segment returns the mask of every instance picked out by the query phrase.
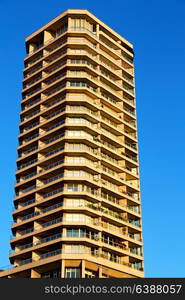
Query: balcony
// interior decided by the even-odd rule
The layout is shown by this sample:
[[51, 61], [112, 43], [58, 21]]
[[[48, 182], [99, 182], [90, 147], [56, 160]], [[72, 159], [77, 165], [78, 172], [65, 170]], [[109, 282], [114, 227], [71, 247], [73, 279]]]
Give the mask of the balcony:
[[[53, 78], [46, 81], [45, 82], [46, 85], [49, 85], [58, 80], [66, 76], [66, 72], [62, 72], [62, 73], [58, 75], [53, 77]], [[57, 67], [54, 68], [54, 70], [58, 69], [59, 68], [58, 64]], [[60, 64], [62, 65], [66, 64], [64, 63]], [[53, 70], [52, 71], [53, 73]]]
[[31, 200], [24, 202], [19, 205], [21, 206], [17, 208], [25, 207], [34, 203], [35, 203], [35, 199], [31, 199]]
[[51, 192], [46, 193], [43, 195], [43, 199], [50, 197], [59, 193], [63, 192], [64, 189], [62, 188], [64, 187], [56, 189]]
[[57, 224], [63, 221], [63, 217], [62, 219], [61, 217], [50, 221], [48, 221], [42, 224], [42, 228], [45, 228], [55, 224]]
[[34, 55], [36, 56], [29, 61], [25, 63], [25, 68], [28, 68], [29, 67], [39, 60], [43, 57], [43, 53], [39, 53], [41, 54]]
[[33, 261], [32, 258], [27, 258], [29, 259], [22, 260], [18, 262], [18, 266], [21, 266], [32, 262]]
[[66, 84], [59, 84], [61, 85], [57, 87], [48, 92], [45, 93], [45, 98], [50, 96], [61, 90], [66, 87]]
[[48, 184], [49, 183], [57, 180], [65, 176], [64, 175], [62, 172], [61, 174], [59, 174], [50, 178], [43, 181], [44, 184]]
[[19, 170], [22, 169], [28, 166], [37, 162], [39, 160], [37, 159], [33, 159], [33, 160], [27, 162], [27, 163], [22, 164], [16, 168]]
[[[49, 108], [60, 102], [64, 99], [65, 99], [65, 96], [61, 96], [63, 97], [59, 97], [50, 103], [45, 105], [46, 107], [42, 109], [42, 112], [47, 110]], [[25, 120], [29, 119], [34, 116], [36, 116], [39, 112], [40, 114], [41, 110], [37, 110], [33, 112], [34, 113], [29, 114], [24, 117], [22, 117], [21, 122], [23, 122]], [[24, 131], [26, 128], [26, 130], [30, 129], [39, 124], [40, 123], [35, 122], [33, 126], [33, 124], [25, 128], [24, 127]], [[46, 119], [52, 118], [53, 116], [57, 115], [57, 112], [50, 114]], [[63, 112], [59, 110], [58, 113]], [[39, 100], [40, 102], [40, 99]]]
[[80, 31], [85, 32], [83, 31], [90, 33], [91, 36], [96, 37], [97, 35], [97, 33], [92, 31], [85, 27], [70, 27], [69, 26], [68, 31]]
[[27, 94], [23, 96], [23, 99], [25, 99], [38, 92], [39, 91], [41, 91], [41, 86], [37, 88], [36, 88], [31, 91], [26, 93]]
[[56, 140], [57, 140], [64, 137], [65, 136], [63, 132], [62, 134], [60, 134], [52, 138], [47, 140], [46, 142], [45, 140], [45, 144], [49, 144]]
[[96, 261], [98, 262], [98, 259], [101, 258], [111, 261], [118, 264], [126, 266], [130, 268], [140, 270], [138, 271], [143, 271], [142, 263], [141, 262], [137, 263], [129, 263], [122, 261], [121, 261], [120, 257], [116, 256], [115, 257], [111, 255], [107, 252], [108, 253], [101, 253], [103, 254], [99, 255], [97, 249], [93, 249], [89, 248], [88, 250], [84, 248], [80, 249], [80, 248], [75, 251], [73, 250], [75, 249], [58, 249], [41, 254], [40, 258], [38, 260], [34, 260], [31, 258], [26, 259], [18, 262], [14, 267], [23, 265], [40, 260], [61, 254], [71, 254], [80, 256], [79, 255], [79, 254], [84, 255], [89, 255], [95, 257], [96, 257]]
[[60, 254], [61, 254], [61, 249], [57, 249], [57, 250], [52, 251], [42, 254], [41, 255], [40, 259], [46, 258]]
[[24, 216], [20, 218], [20, 221], [24, 221], [39, 215], [39, 212], [35, 212]]
[[[23, 180], [27, 180], [27, 179], [31, 178], [37, 174], [36, 170], [35, 172], [33, 172], [27, 175], [22, 177]], [[20, 182], [20, 181], [19, 180], [19, 182]]]
[[71, 64], [78, 64], [76, 65], [80, 64], [84, 65], [82, 64], [90, 66], [92, 69], [96, 70], [97, 69], [96, 65], [95, 65], [91, 63], [87, 60], [83, 59], [72, 59], [68, 62]]
[[[122, 58], [128, 62], [130, 65], [130, 63], [133, 64], [133, 62], [131, 58], [130, 58], [125, 54], [123, 52], [120, 54], [115, 47], [116, 46], [111, 45], [113, 44], [109, 42], [104, 39], [101, 38], [100, 41], [102, 43], [108, 47], [111, 51], [112, 52], [118, 57]], [[112, 59], [114, 58], [112, 57], [111, 57]], [[118, 64], [120, 63], [118, 62], [117, 62]], [[108, 55], [107, 52], [106, 54]], [[104, 38], [104, 35], [103, 36]]]
[[45, 104], [46, 108], [46, 109], [53, 106], [58, 103], [65, 99], [65, 96], [60, 96], [56, 98], [51, 102], [47, 104]]
[[38, 120], [37, 122], [35, 122], [30, 125], [25, 127], [21, 130], [20, 129], [20, 133], [24, 133], [22, 132], [27, 131], [35, 127], [40, 124]]
[[40, 44], [36, 47], [35, 48], [33, 51], [29, 52], [26, 58], [27, 58], [33, 54], [40, 49], [44, 47], [49, 44], [50, 44], [56, 40], [60, 38], [60, 36], [68, 30], [66, 26], [63, 30], [63, 31], [60, 32], [60, 34], [58, 34], [54, 37], [53, 37], [50, 39], [49, 39], [43, 43]]
[[33, 146], [35, 147], [31, 147], [31, 148], [27, 150], [22, 152], [19, 156], [20, 157], [22, 157], [22, 153], [24, 155], [26, 155], [38, 149], [38, 146]]
[[26, 138], [19, 142], [19, 145], [22, 145], [29, 142], [30, 141], [38, 137], [39, 137], [39, 133], [37, 133], [33, 135]]
[[28, 108], [32, 106], [42, 100], [40, 98], [36, 98], [35, 100], [30, 101], [30, 103], [24, 105], [23, 110], [22, 108], [23, 111]]
[[25, 189], [21, 190], [19, 194], [18, 195], [29, 192], [30, 191], [35, 189], [36, 187], [36, 185], [32, 185], [34, 186], [31, 186]]
[[34, 116], [38, 114], [39, 112], [40, 114], [40, 109], [38, 109], [33, 112], [21, 118], [21, 122], [25, 121], [25, 120], [29, 119]]
[[58, 127], [64, 124], [65, 124], [65, 120], [63, 120], [61, 121], [56, 123], [48, 127], [47, 127], [45, 131], [47, 132], [53, 130], [53, 129]]
[[45, 154], [45, 157], [48, 157], [59, 152], [64, 150], [64, 146], [60, 147], [54, 150], [50, 151]]
[[22, 235], [20, 236], [25, 235], [29, 233], [31, 233], [35, 230], [34, 229], [32, 226], [31, 228], [29, 228], [25, 230], [19, 232], [19, 234]]
[[40, 75], [38, 76], [34, 79], [23, 85], [23, 90], [27, 89], [29, 87], [41, 79], [42, 79], [42, 76]]
[[[45, 167], [44, 166], [44, 170], [48, 170], [53, 168], [59, 165], [64, 163], [64, 159], [60, 160], [54, 163], [50, 164]], [[64, 147], [59, 148], [62, 149], [64, 149]], [[53, 150], [52, 152], [54, 152]]]
[[25, 74], [24, 79], [26, 79], [31, 76], [43, 67], [42, 64], [34, 68], [30, 71]]
[[45, 117], [46, 119], [47, 120], [48, 120], [59, 114], [63, 112], [65, 112], [66, 109], [64, 108], [60, 108], [62, 109], [56, 110], [56, 111], [49, 114]]

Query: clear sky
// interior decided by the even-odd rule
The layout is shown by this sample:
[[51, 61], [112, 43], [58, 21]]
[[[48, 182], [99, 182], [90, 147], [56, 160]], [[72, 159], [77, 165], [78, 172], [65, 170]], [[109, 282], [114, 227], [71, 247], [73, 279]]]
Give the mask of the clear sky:
[[108, 25], [134, 44], [138, 125], [139, 135], [140, 163], [144, 241], [145, 271], [145, 277], [184, 277], [185, 273], [185, 194], [184, 190], [185, 182], [185, 75], [185, 0], [119, 0], [115, 1], [109, 0], [78, 1], [38, 0], [26, 1], [0, 0], [0, 38], [0, 54], [1, 60], [0, 69], [1, 103], [0, 132], [1, 137], [0, 158], [0, 266], [9, 264], [8, 256], [11, 220], [11, 212], [13, 205], [14, 187], [16, 166], [15, 162], [17, 155], [16, 151], [21, 94], [21, 86], [23, 63], [23, 58], [25, 54], [24, 43], [25, 37], [64, 11], [69, 8], [84, 8], [89, 10]]

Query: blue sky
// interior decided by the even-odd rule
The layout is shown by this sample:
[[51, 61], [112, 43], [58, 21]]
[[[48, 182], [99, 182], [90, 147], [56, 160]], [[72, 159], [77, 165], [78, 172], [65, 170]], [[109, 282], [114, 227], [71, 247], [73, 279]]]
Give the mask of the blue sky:
[[8, 1], [0, 0], [1, 19], [0, 34], [1, 39], [0, 44], [1, 66], [0, 71], [1, 93], [1, 107], [0, 130], [1, 137], [0, 170], [0, 266], [9, 264], [8, 256], [11, 220], [11, 212], [13, 204], [15, 173], [16, 167], [15, 161], [17, 156], [16, 152], [21, 94], [21, 86], [23, 63], [23, 58], [25, 54], [24, 43], [25, 37], [61, 13], [68, 8], [86, 8], [107, 24], [134, 44], [135, 54], [135, 65], [138, 127], [139, 133], [140, 165], [142, 200], [144, 241], [145, 277], [185, 277], [185, 258], [184, 254], [185, 242], [184, 223], [185, 209], [184, 176], [185, 160], [185, 76], [185, 0], [156, 0], [146, 1], [142, 0], [92, 1], [60, 1], [56, 0]]

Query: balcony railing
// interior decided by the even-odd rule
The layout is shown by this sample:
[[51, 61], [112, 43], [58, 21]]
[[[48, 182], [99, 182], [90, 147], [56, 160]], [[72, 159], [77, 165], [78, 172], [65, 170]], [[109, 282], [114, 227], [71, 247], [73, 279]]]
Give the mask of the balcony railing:
[[[66, 72], [64, 72], [62, 73], [57, 76], [55, 76], [51, 79], [46, 81], [46, 84], [49, 85], [54, 82], [61, 78], [63, 78], [66, 74]], [[58, 66], [56, 67], [52, 70], [52, 72], [59, 68], [60, 66], [56, 65]], [[62, 65], [66, 64], [64, 63], [60, 64]]]
[[65, 96], [62, 96], [58, 97], [53, 101], [48, 104], [46, 104], [46, 108], [47, 108], [51, 107], [60, 102], [64, 99], [65, 99]]
[[48, 157], [54, 154], [63, 150], [64, 150], [64, 146], [63, 146], [61, 147], [60, 147], [56, 149], [46, 153], [45, 156], [46, 157]]
[[47, 140], [46, 142], [45, 140], [45, 144], [49, 144], [56, 140], [60, 139], [60, 138], [64, 137], [64, 133], [63, 133], [61, 134], [60, 134], [52, 138]]
[[41, 65], [39, 66], [34, 68], [30, 71], [25, 74], [24, 78], [28, 78], [29, 77], [33, 74], [39, 70], [44, 66]]
[[23, 130], [21, 130], [21, 133], [25, 132], [23, 131], [27, 131], [37, 126], [38, 124], [39, 126], [39, 122], [35, 122], [30, 125], [26, 127], [25, 126]]
[[116, 54], [117, 55], [122, 57], [130, 63], [133, 63], [132, 59], [127, 56], [124, 54], [122, 52], [121, 56], [119, 52], [117, 52], [117, 51], [109, 42], [105, 42], [107, 41], [101, 39], [101, 42], [107, 46], [112, 50], [110, 51], [114, 51]]
[[34, 186], [31, 186], [27, 188], [20, 191], [22, 193], [26, 193], [36, 188], [36, 185], [32, 185]]
[[20, 236], [25, 235], [29, 233], [32, 233], [34, 230], [33, 226], [32, 228], [29, 228], [25, 230], [19, 232], [19, 234], [22, 235]]
[[25, 105], [23, 109], [24, 110], [32, 106], [37, 103], [41, 100], [40, 98], [36, 98], [36, 99], [31, 101], [30, 103], [26, 104]]
[[49, 183], [57, 180], [63, 177], [65, 175], [62, 173], [56, 176], [54, 176], [48, 179], [44, 180], [44, 184], [48, 184]]
[[[21, 153], [25, 155], [34, 151], [38, 149], [38, 146], [35, 146]], [[23, 155], [18, 156], [20, 157]]]
[[80, 248], [75, 251], [74, 249], [58, 249], [41, 254], [40, 258], [37, 260], [35, 260], [31, 258], [26, 259], [18, 262], [14, 267], [23, 265], [40, 260], [50, 257], [55, 256], [61, 254], [67, 254], [80, 255], [78, 254], [84, 255], [88, 255], [95, 256], [97, 260], [97, 258], [101, 258], [106, 259], [115, 263], [126, 266], [130, 268], [140, 270], [138, 271], [143, 271], [143, 268], [141, 263], [133, 264], [135, 263], [129, 263], [122, 261], [121, 261], [120, 257], [114, 257], [109, 254], [111, 253], [102, 253], [100, 256], [96, 248], [95, 250], [90, 248], [88, 250], [84, 248]]
[[25, 89], [32, 85], [36, 82], [40, 80], [41, 78], [42, 80], [42, 76], [40, 74], [39, 76], [35, 78], [35, 79], [30, 81], [23, 86], [23, 89]]
[[39, 215], [39, 212], [35, 212], [24, 216], [19, 219], [22, 221], [24, 221]]
[[24, 207], [29, 205], [33, 203], [35, 203], [35, 199], [31, 199], [31, 200], [24, 202], [20, 204], [20, 209], [22, 205], [23, 208]]
[[58, 110], [53, 113], [52, 113], [47, 116], [46, 117], [47, 120], [54, 117], [55, 116], [65, 111], [65, 108], [62, 108]]
[[93, 36], [97, 36], [97, 33], [92, 31], [85, 27], [69, 27], [68, 30], [71, 31], [69, 30], [74, 31], [86, 31], [92, 35]]
[[43, 53], [39, 54], [37, 54], [36, 57], [29, 61], [30, 62], [25, 63], [25, 68], [29, 67], [30, 66], [43, 57]]
[[29, 258], [18, 262], [18, 265], [21, 266], [32, 262], [32, 258]]
[[30, 141], [38, 137], [39, 135], [39, 133], [37, 133], [33, 135], [28, 137], [28, 138], [23, 139], [23, 141], [20, 141], [19, 145], [21, 145]]
[[39, 113], [40, 113], [40, 109], [37, 110], [21, 118], [21, 122], [23, 122], [25, 120], [29, 119]]
[[60, 57], [64, 54], [68, 52], [66, 50], [62, 50], [60, 51], [55, 55], [52, 56], [52, 58], [47, 59], [47, 62], [51, 63], [52, 62], [56, 60], [56, 59]]
[[65, 86], [66, 88], [66, 84], [64, 84], [60, 85], [60, 86], [56, 88], [51, 90], [51, 91], [46, 93], [46, 97], [48, 97], [60, 90], [64, 88]]
[[135, 115], [135, 112], [134, 111], [129, 109], [125, 107], [123, 107], [124, 110], [133, 115]]
[[24, 180], [26, 180], [36, 175], [37, 174], [36, 170], [35, 172], [33, 172], [21, 178]]
[[46, 222], [42, 224], [42, 228], [44, 228], [52, 225], [57, 224], [61, 222], [62, 222], [63, 218], [60, 217], [60, 218], [55, 219], [51, 221]]
[[59, 122], [54, 124], [47, 128], [46, 127], [46, 132], [47, 132], [55, 128], [56, 128], [65, 123], [65, 120], [63, 120]]
[[47, 198], [52, 196], [61, 192], [63, 192], [64, 188], [63, 190], [63, 186], [62, 188], [57, 188], [59, 189], [54, 190], [51, 192], [49, 192], [43, 195], [43, 198]]
[[42, 43], [32, 51], [28, 53], [27, 57], [28, 57], [41, 48], [57, 39], [58, 38], [59, 38], [60, 35], [64, 33], [69, 29], [65, 28], [64, 30], [60, 32], [61, 33], [56, 36], [56, 37], [51, 37], [53, 38], [49, 39], [43, 43]]
[[39, 91], [41, 91], [41, 86], [31, 91], [26, 93], [27, 94], [23, 96], [23, 99], [25, 99], [30, 96], [38, 92]]

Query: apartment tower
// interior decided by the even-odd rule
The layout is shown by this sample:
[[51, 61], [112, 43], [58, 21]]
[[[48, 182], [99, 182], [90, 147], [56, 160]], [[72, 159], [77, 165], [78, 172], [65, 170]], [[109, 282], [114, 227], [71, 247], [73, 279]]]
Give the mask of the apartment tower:
[[12, 265], [9, 269], [1, 272], [0, 277], [16, 277], [32, 278], [55, 277], [65, 278], [106, 277], [143, 277], [143, 258], [141, 212], [135, 96], [134, 80], [133, 45], [86, 10], [73, 10], [69, 9], [26, 38], [26, 48], [27, 54], [24, 60], [23, 83], [20, 118], [20, 126], [15, 191], [11, 244], [10, 261]]

